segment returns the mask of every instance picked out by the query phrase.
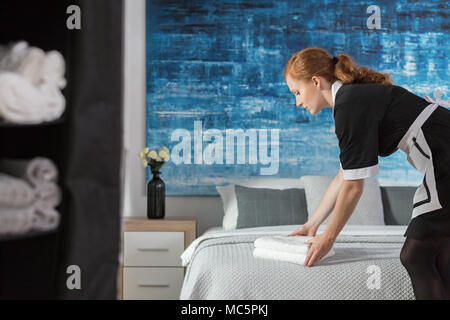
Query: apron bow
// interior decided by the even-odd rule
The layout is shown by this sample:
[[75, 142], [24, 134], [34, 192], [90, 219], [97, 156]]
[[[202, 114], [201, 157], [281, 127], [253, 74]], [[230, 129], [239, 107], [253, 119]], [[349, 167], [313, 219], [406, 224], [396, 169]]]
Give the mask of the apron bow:
[[430, 97], [426, 95], [425, 96], [425, 100], [429, 102], [449, 108], [450, 108], [450, 101], [448, 101], [440, 99], [441, 95], [442, 95], [441, 91], [437, 89], [437, 90], [434, 91], [434, 96], [435, 100]]

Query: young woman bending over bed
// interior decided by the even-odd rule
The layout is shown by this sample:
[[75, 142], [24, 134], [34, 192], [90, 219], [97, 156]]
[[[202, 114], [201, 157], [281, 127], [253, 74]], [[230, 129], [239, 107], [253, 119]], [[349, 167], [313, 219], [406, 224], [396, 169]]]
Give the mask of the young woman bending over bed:
[[[305, 266], [312, 266], [328, 252], [354, 210], [363, 192], [364, 179], [378, 175], [378, 156], [386, 157], [399, 149], [408, 154], [408, 161], [425, 176], [414, 197], [412, 217], [405, 233], [406, 238], [400, 254], [400, 260], [410, 276], [416, 299], [450, 299], [450, 196], [450, 175], [448, 159], [450, 159], [450, 110], [443, 106], [450, 107], [450, 103], [437, 98], [433, 100], [427, 95], [424, 99], [399, 86], [393, 84], [388, 74], [380, 73], [368, 68], [355, 65], [349, 55], [343, 53], [333, 58], [326, 50], [319, 48], [307, 48], [292, 55], [285, 68], [284, 77], [290, 90], [295, 96], [297, 107], [302, 106], [313, 115], [331, 106], [340, 150], [340, 169], [330, 184], [317, 209], [306, 223], [288, 236], [305, 235], [315, 237], [305, 243], [311, 244], [305, 262]], [[323, 233], [315, 236], [319, 226], [332, 211], [332, 215]]]

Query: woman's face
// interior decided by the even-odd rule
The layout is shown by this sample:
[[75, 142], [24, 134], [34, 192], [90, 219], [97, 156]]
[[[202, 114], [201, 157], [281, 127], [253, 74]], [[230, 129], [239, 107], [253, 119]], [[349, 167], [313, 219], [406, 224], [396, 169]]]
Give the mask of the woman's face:
[[295, 96], [296, 101], [296, 105], [299, 107], [303, 106], [306, 109], [312, 114], [316, 114], [322, 110], [327, 104], [321, 92], [323, 85], [325, 80], [319, 77], [314, 77], [309, 81], [298, 80], [294, 79], [287, 75], [286, 80], [288, 86], [290, 90]]

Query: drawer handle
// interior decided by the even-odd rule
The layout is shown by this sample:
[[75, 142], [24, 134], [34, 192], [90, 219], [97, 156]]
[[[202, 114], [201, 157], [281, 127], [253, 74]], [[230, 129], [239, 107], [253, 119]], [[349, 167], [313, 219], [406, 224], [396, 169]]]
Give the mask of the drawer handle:
[[169, 284], [149, 284], [141, 283], [137, 285], [140, 287], [156, 287], [160, 288], [165, 287], [169, 287]]
[[169, 251], [169, 249], [165, 248], [138, 248], [138, 251], [159, 251], [157, 252], [165, 251]]

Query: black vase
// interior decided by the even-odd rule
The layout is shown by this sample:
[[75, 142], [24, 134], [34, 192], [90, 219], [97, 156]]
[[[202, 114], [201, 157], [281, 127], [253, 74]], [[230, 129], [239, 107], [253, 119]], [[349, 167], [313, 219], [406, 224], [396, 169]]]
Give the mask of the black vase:
[[150, 219], [161, 219], [165, 217], [165, 184], [162, 179], [159, 178], [160, 171], [154, 171], [152, 179], [148, 182], [147, 187], [147, 217]]

